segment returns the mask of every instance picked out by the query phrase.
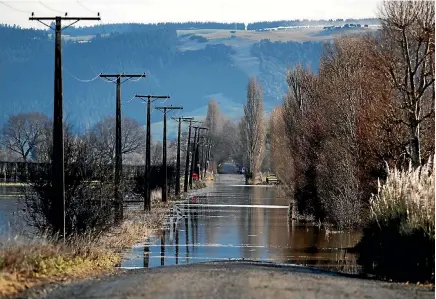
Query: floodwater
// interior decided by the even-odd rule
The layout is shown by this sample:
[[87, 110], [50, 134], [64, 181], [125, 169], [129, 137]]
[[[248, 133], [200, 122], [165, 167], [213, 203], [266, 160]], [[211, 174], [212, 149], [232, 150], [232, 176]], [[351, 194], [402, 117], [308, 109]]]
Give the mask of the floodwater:
[[0, 185], [0, 237], [11, 237], [21, 229], [23, 224], [22, 218], [20, 217], [20, 213], [22, 205], [18, 199], [22, 196], [22, 192], [20, 191], [20, 187], [4, 185]]
[[279, 197], [276, 187], [262, 186], [244, 186], [241, 175], [220, 175], [207, 193], [192, 198], [187, 202], [176, 206], [172, 217], [168, 221], [167, 228], [162, 235], [148, 240], [143, 244], [136, 245], [128, 254], [120, 267], [129, 268], [152, 267], [217, 260], [244, 259], [270, 261], [278, 263], [295, 264], [351, 273], [358, 272], [354, 255], [346, 252], [346, 248], [353, 247], [360, 238], [360, 232], [328, 232], [313, 225], [288, 222], [288, 199]]

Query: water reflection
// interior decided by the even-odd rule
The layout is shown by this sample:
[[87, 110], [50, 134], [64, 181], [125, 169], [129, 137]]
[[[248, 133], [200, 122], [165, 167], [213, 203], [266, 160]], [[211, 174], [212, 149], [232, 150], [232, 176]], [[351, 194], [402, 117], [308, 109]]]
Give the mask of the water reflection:
[[[356, 232], [339, 233], [328, 232], [315, 226], [305, 226], [294, 221], [290, 223], [287, 218], [287, 199], [278, 197], [274, 188], [254, 187], [243, 186], [240, 182], [232, 185], [232, 176], [223, 176], [216, 183], [215, 187], [206, 195], [194, 197], [187, 204], [179, 205], [182, 217], [172, 218], [166, 231], [155, 241], [145, 246], [139, 246], [134, 248], [127, 259], [123, 261], [122, 266], [147, 267], [189, 263], [213, 260], [236, 258], [263, 260], [306, 265], [352, 272], [356, 270], [354, 255], [344, 250], [355, 245], [361, 235]], [[0, 186], [0, 236], [13, 236], [13, 229], [22, 218], [20, 213], [22, 209], [18, 199], [22, 192], [19, 187]]]
[[346, 252], [346, 248], [354, 246], [361, 235], [357, 232], [349, 232], [343, 233], [329, 232], [316, 226], [303, 225], [296, 222], [289, 223], [287, 216], [287, 199], [278, 197], [274, 188], [234, 186], [222, 184], [218, 181], [214, 189], [206, 195], [191, 199], [188, 203], [179, 205], [183, 217], [175, 217], [157, 242], [146, 245], [143, 249], [143, 257], [136, 255], [136, 247], [121, 265], [125, 267], [153, 267], [214, 260], [240, 258], [270, 261], [314, 266], [329, 269], [337, 269], [347, 272], [356, 272], [355, 256]]
[[160, 241], [161, 245], [161, 266], [164, 266], [165, 264], [165, 231], [162, 232], [164, 233], [162, 233]]
[[22, 198], [23, 192], [24, 187], [5, 185], [0, 185], [0, 237], [5, 237], [9, 238], [13, 237], [24, 229], [25, 225], [22, 215], [23, 209], [23, 203], [18, 199]]

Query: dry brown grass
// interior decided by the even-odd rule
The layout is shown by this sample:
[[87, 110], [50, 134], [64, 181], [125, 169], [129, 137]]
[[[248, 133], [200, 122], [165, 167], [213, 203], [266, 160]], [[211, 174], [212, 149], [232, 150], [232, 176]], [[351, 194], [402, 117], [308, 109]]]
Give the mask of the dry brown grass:
[[144, 240], [145, 238], [158, 231], [162, 228], [165, 220], [166, 214], [169, 210], [173, 202], [162, 203], [157, 199], [152, 201], [151, 212], [135, 211], [127, 212], [125, 216], [125, 221], [119, 226], [115, 227], [105, 235], [102, 236], [99, 241], [99, 247], [109, 249], [118, 252], [124, 249], [129, 248], [140, 240]]
[[434, 237], [435, 231], [435, 196], [435, 177], [432, 160], [425, 165], [416, 169], [410, 167], [408, 171], [401, 171], [397, 169], [391, 169], [385, 185], [379, 187], [378, 193], [371, 198], [370, 206], [371, 210], [370, 217], [378, 223], [385, 223], [397, 215], [406, 214], [404, 226], [408, 229], [422, 228], [425, 232]]
[[122, 251], [143, 240], [152, 234], [157, 233], [163, 226], [166, 216], [172, 205], [172, 201], [165, 203], [160, 202], [159, 192], [154, 192], [151, 212], [136, 211], [126, 212], [124, 222], [119, 226], [115, 226], [107, 233], [97, 238], [89, 236], [63, 243], [56, 243], [47, 238], [43, 238], [30, 242], [7, 241], [0, 244], [0, 296], [4, 296], [16, 294], [32, 286], [53, 282], [86, 278], [112, 272], [122, 259]]
[[5, 242], [1, 244], [0, 253], [0, 295], [4, 296], [17, 293], [31, 286], [54, 281], [62, 281], [92, 276], [111, 271], [120, 260], [120, 256], [113, 252], [96, 247], [92, 245], [91, 240], [81, 240], [74, 241], [68, 244], [57, 244], [48, 240], [42, 240], [26, 243]]
[[435, 238], [435, 204], [434, 200], [435, 184], [434, 166], [431, 160], [429, 163], [416, 169], [411, 168], [404, 171], [393, 169], [389, 171], [388, 177], [384, 185], [380, 187], [378, 193], [371, 198], [370, 209], [370, 215], [364, 228], [362, 238], [356, 248], [359, 254], [358, 263], [362, 265], [364, 272], [374, 274], [383, 279], [391, 279], [397, 281], [422, 282], [434, 282]]
[[[64, 244], [55, 242], [49, 238], [41, 238], [26, 242], [10, 241], [0, 241], [0, 296], [12, 296], [30, 287], [47, 283], [66, 281], [83, 278], [87, 278], [112, 272], [121, 260], [123, 250], [127, 249], [162, 229], [165, 221], [166, 216], [174, 202], [179, 199], [171, 199], [166, 203], [162, 203], [160, 190], [152, 191], [152, 203], [151, 212], [143, 212], [142, 210], [126, 211], [125, 219], [121, 225], [115, 226], [108, 232], [98, 237], [89, 235], [72, 240]], [[199, 189], [206, 186], [206, 182], [194, 182], [194, 189]]]

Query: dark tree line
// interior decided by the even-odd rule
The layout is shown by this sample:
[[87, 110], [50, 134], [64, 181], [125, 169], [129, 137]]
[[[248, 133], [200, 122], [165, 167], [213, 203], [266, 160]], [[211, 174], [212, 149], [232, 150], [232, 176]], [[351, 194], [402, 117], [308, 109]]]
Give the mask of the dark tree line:
[[279, 64], [286, 67], [294, 66], [300, 63], [304, 65], [308, 65], [312, 71], [317, 71], [319, 67], [319, 57], [321, 57], [323, 50], [323, 44], [319, 42], [297, 42], [293, 41], [283, 42], [272, 42], [268, 39], [264, 39], [259, 42], [254, 44], [251, 49], [251, 54], [256, 57], [258, 57], [261, 61], [265, 60], [265, 57], [276, 59]]

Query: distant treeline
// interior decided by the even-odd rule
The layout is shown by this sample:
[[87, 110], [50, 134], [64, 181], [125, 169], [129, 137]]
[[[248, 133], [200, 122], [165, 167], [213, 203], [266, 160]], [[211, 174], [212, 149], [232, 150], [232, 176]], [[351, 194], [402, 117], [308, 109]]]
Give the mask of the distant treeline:
[[241, 30], [245, 30], [245, 25], [242, 23], [228, 23], [206, 22], [190, 22], [186, 23], [160, 23], [150, 24], [128, 23], [109, 24], [80, 27], [71, 27], [65, 30], [65, 34], [74, 36], [95, 35], [100, 35], [112, 33], [139, 32], [150, 30], [162, 29], [173, 30], [209, 29]]
[[321, 56], [323, 51], [323, 44], [319, 42], [310, 42], [312, 41], [302, 42], [291, 41], [283, 42], [272, 42], [268, 39], [264, 39], [259, 42], [254, 44], [251, 49], [251, 54], [256, 57], [257, 57], [262, 61], [266, 57], [273, 57], [281, 64], [286, 67], [291, 67], [300, 63], [308, 67], [315, 72], [319, 69], [319, 59], [316, 59]]
[[[245, 24], [241, 22], [233, 23], [207, 22], [162, 22], [160, 23], [146, 24], [132, 23], [99, 24], [99, 25], [79, 27], [72, 27], [65, 29], [64, 34], [73, 36], [94, 35], [101, 35], [119, 32], [117, 33], [134, 32], [161, 29], [181, 30], [202, 29], [213, 29], [236, 30], [245, 30]], [[301, 20], [284, 20], [257, 22], [247, 24], [247, 30], [255, 30], [278, 27], [316, 25], [334, 25], [348, 23], [364, 23], [369, 25], [374, 24], [378, 24], [378, 20], [374, 18], [367, 18], [363, 19], [339, 19], [317, 20], [309, 20], [305, 19]], [[34, 36], [36, 32], [42, 36], [47, 34], [48, 30], [26, 29], [22, 30], [28, 31], [30, 35]], [[19, 26], [1, 25], [0, 23], [0, 28], [4, 27], [9, 28], [22, 29]], [[7, 36], [0, 35], [0, 39], [7, 38]]]

